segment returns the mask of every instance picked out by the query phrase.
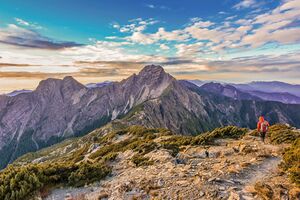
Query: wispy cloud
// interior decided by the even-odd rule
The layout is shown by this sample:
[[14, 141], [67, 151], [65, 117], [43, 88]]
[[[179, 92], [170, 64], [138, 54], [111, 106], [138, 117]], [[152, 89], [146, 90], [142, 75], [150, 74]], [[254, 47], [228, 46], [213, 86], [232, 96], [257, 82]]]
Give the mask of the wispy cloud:
[[167, 10], [171, 10], [171, 8], [167, 6], [163, 5], [159, 5], [149, 4], [145, 4], [145, 7], [152, 9], [156, 9]]
[[146, 4], [145, 6], [149, 8], [154, 9], [156, 7], [152, 4]]
[[60, 41], [55, 41], [47, 37], [41, 35], [37, 32], [32, 30], [23, 28], [14, 24], [9, 24], [6, 28], [0, 29], [0, 43], [17, 46], [22, 47], [34, 48], [43, 49], [47, 49], [54, 50], [67, 48], [76, 46], [80, 46], [82, 45], [74, 42]]
[[0, 68], [3, 67], [20, 67], [33, 66], [30, 64], [26, 64], [12, 63], [1, 63], [0, 61]]
[[233, 6], [233, 8], [238, 9], [238, 10], [241, 9], [253, 7], [257, 6], [257, 4], [256, 0], [241, 0], [240, 2]]
[[29, 22], [23, 19], [19, 18], [15, 18], [15, 20], [19, 25], [28, 27], [36, 29], [43, 29], [43, 27], [36, 23]]

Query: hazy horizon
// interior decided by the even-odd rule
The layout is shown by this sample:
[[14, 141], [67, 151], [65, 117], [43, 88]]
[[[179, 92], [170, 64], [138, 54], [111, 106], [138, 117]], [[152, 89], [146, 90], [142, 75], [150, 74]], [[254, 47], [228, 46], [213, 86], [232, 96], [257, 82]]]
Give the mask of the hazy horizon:
[[72, 76], [83, 84], [107, 81], [119, 81], [137, 72], [145, 65], [152, 63], [162, 65], [166, 71], [178, 79], [199, 80], [213, 80], [232, 83], [242, 83], [254, 81], [279, 81], [300, 85], [300, 5], [297, 0], [261, 1], [256, 0], [210, 1], [157, 1], [100, 1], [92, 0], [88, 2], [81, 0], [70, 1], [47, 0], [40, 2], [29, 0], [24, 1], [12, 0], [1, 2], [0, 14], [0, 93], [7, 93], [15, 90], [26, 89], [34, 89], [41, 80], [48, 78], [62, 78], [66, 76]]

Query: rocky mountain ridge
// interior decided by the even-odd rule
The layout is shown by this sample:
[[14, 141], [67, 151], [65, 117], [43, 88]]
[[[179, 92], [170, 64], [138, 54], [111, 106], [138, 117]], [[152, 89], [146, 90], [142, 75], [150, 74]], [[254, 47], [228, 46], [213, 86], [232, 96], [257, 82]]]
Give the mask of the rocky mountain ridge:
[[5, 155], [1, 162], [0, 168], [26, 152], [33, 151], [58, 142], [65, 138], [84, 134], [120, 116], [125, 114], [135, 106], [149, 99], [158, 97], [174, 78], [164, 72], [162, 67], [148, 66], [137, 75], [133, 75], [127, 79], [117, 83], [110, 84], [101, 88], [88, 89], [71, 77], [66, 77], [62, 80], [56, 79], [48, 79], [40, 82], [36, 90], [30, 93], [25, 93], [12, 97], [2, 96], [0, 99], [0, 122], [1, 126], [0, 131], [0, 152]]
[[2, 156], [0, 167], [2, 168], [19, 156], [59, 142], [67, 138], [83, 135], [113, 120], [120, 119], [128, 125], [142, 125], [149, 128], [167, 128], [178, 134], [196, 134], [226, 125], [234, 125], [253, 128], [259, 115], [265, 115], [271, 123], [281, 122], [300, 127], [300, 105], [287, 105], [280, 103], [249, 100], [236, 100], [205, 91], [190, 83], [178, 81], [173, 77], [165, 72], [162, 66], [148, 65], [140, 73], [135, 74], [120, 82], [114, 82], [103, 87], [89, 89], [71, 77], [66, 77], [62, 80], [56, 79], [48, 79], [41, 82], [34, 92], [20, 94], [14, 97], [0, 96], [0, 152]]

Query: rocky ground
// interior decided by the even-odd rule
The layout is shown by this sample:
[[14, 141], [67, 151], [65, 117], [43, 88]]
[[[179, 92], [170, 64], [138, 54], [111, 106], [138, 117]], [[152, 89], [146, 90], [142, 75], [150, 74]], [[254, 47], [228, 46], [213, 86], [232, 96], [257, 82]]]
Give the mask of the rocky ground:
[[300, 192], [298, 188], [290, 183], [285, 175], [278, 170], [278, 165], [281, 161], [281, 154], [285, 147], [284, 145], [276, 145], [264, 144], [256, 137], [248, 135], [239, 140], [227, 139], [218, 140], [216, 146], [185, 146], [176, 157], [172, 157], [169, 151], [162, 149], [153, 151], [145, 155], [153, 161], [153, 165], [137, 167], [129, 160], [135, 154], [131, 151], [127, 151], [119, 154], [115, 161], [111, 162], [113, 169], [111, 176], [100, 182], [83, 188], [55, 189], [46, 200], [77, 199], [95, 200], [102, 199], [108, 199], [112, 200], [125, 199], [229, 199], [234, 200], [243, 199], [247, 200], [254, 199], [298, 199]]

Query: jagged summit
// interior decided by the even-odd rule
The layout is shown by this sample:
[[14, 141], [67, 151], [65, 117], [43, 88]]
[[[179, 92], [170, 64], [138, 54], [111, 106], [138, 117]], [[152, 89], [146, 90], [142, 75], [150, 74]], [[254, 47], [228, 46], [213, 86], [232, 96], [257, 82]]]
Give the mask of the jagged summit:
[[165, 71], [163, 67], [159, 65], [157, 65], [151, 64], [153, 65], [148, 65], [143, 68], [136, 76], [136, 78], [140, 81], [137, 81], [141, 84], [152, 85], [158, 85], [162, 84], [165, 85], [165, 86], [170, 84], [171, 82], [176, 80], [174, 77], [167, 73]]
[[161, 78], [167, 76], [171, 77], [171, 75], [165, 72], [165, 71], [163, 67], [159, 65], [154, 65], [148, 65], [143, 68], [138, 74], [137, 76], [144, 79], [156, 79]]
[[83, 88], [86, 87], [71, 76], [67, 76], [62, 79], [50, 78], [49, 78], [45, 80], [40, 81], [40, 82], [36, 90], [37, 91], [39, 91], [47, 89], [58, 89], [62, 87], [73, 88], [74, 90]]
[[143, 74], [154, 73], [166, 73], [163, 67], [159, 65], [156, 65], [152, 64], [150, 65], [146, 65], [139, 73], [139, 75]]

